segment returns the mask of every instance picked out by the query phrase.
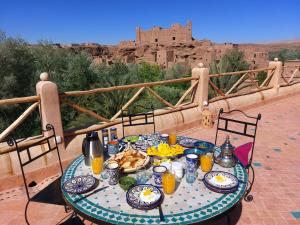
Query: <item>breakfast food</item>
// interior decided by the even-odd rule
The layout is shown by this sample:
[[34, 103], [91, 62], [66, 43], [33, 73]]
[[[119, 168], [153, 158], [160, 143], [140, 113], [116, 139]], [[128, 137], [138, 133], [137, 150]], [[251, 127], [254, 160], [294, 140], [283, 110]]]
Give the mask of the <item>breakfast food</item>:
[[128, 150], [117, 154], [111, 157], [109, 160], [113, 160], [117, 161], [120, 166], [120, 169], [124, 172], [131, 172], [135, 171], [143, 166], [145, 166], [149, 161], [149, 157], [145, 154], [147, 153], [140, 152], [142, 151], [135, 150], [131, 148], [131, 149]]
[[151, 147], [147, 149], [147, 154], [151, 156], [168, 157], [172, 157], [181, 154], [183, 154], [184, 150], [184, 148], [178, 144], [171, 146], [165, 143], [161, 143], [156, 147]]
[[142, 191], [141, 191], [140, 195], [140, 199], [145, 202], [148, 203], [150, 203], [155, 201], [161, 196], [159, 195], [154, 192], [153, 191], [151, 188], [147, 188], [145, 189]]
[[217, 175], [211, 178], [211, 182], [216, 184], [227, 185], [231, 183], [231, 180], [225, 176], [221, 174]]

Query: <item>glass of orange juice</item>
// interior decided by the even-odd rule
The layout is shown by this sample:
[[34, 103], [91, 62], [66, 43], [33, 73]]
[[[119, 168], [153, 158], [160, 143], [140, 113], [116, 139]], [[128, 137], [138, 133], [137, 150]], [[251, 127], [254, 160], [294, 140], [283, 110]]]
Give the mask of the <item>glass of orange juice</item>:
[[175, 133], [171, 133], [169, 136], [169, 144], [171, 145], [175, 145], [177, 141], [177, 138]]
[[168, 171], [169, 172], [165, 172], [162, 177], [162, 182], [163, 190], [165, 194], [170, 194], [174, 193], [176, 184], [175, 176], [176, 175], [172, 173]]
[[92, 169], [93, 173], [97, 175], [101, 173], [103, 169], [103, 157], [93, 157], [92, 160]]
[[200, 162], [201, 166], [201, 170], [204, 172], [208, 172], [211, 171], [213, 164], [213, 158], [212, 153], [206, 153], [208, 154], [201, 155]]

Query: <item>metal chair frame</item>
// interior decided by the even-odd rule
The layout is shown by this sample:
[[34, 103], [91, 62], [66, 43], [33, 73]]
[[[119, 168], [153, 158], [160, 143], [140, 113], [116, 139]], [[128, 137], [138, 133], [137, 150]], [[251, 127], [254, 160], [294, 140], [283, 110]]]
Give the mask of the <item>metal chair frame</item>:
[[[217, 127], [215, 139], [215, 145], [217, 144], [218, 134], [219, 130], [224, 132], [233, 133], [239, 135], [248, 137], [252, 139], [253, 140], [253, 144], [251, 150], [251, 155], [247, 165], [246, 168], [248, 175], [248, 180], [246, 194], [245, 192], [244, 199], [245, 201], [249, 202], [253, 200], [253, 196], [249, 195], [252, 189], [253, 184], [255, 179], [255, 173], [252, 164], [254, 149], [255, 144], [258, 121], [261, 120], [261, 115], [260, 113], [255, 117], [247, 115], [247, 114], [240, 110], [232, 110], [228, 112], [224, 112], [223, 108], [221, 108], [219, 112], [218, 117]], [[238, 112], [242, 114], [244, 116], [250, 119], [252, 119], [256, 122], [247, 122], [240, 120], [223, 117], [224, 114], [230, 114], [234, 112]], [[229, 122], [237, 124], [241, 124], [244, 126], [242, 132], [234, 130], [228, 128], [228, 124]], [[249, 126], [255, 127], [254, 128], [254, 132], [249, 134], [248, 130]], [[225, 127], [220, 127], [220, 121], [224, 121], [225, 123]], [[251, 169], [252, 178], [251, 180], [249, 179], [250, 171]]]
[[[26, 139], [15, 140], [17, 139], [12, 138], [8, 139], [7, 142], [9, 146], [15, 146], [17, 152], [22, 174], [25, 187], [28, 200], [25, 209], [25, 219], [27, 224], [29, 224], [27, 216], [27, 209], [30, 201], [33, 201], [34, 197], [44, 190], [45, 188], [33, 196], [31, 197], [29, 193], [28, 186], [24, 170], [24, 167], [29, 164], [43, 156], [55, 150], [57, 151], [61, 173], [61, 177], [63, 174], [63, 169], [62, 165], [59, 151], [56, 138], [55, 130], [52, 124], [47, 124], [45, 130], [42, 130], [44, 138], [35, 142], [29, 146], [21, 147], [18, 144]], [[47, 143], [48, 149], [48, 150], [38, 155], [33, 157], [31, 153], [30, 148], [31, 148], [39, 145]], [[21, 155], [25, 150], [27, 154], [28, 160], [22, 160]], [[48, 136], [45, 136], [45, 132], [49, 132], [52, 131], [52, 134]], [[55, 139], [51, 147], [50, 139]], [[64, 204], [65, 210], [67, 213], [67, 208]]]
[[[134, 114], [128, 113], [128, 109], [124, 110], [121, 111], [122, 122], [122, 126], [123, 138], [125, 135], [125, 128], [128, 127], [134, 126], [149, 125], [153, 125], [153, 129], [155, 133], [155, 120], [154, 109], [152, 105], [151, 107], [151, 111], [144, 113], [140, 113]], [[142, 122], [134, 122], [134, 120], [132, 120], [136, 117], [141, 117], [140, 119], [145, 121]], [[128, 118], [128, 121], [125, 121], [125, 118]], [[147, 109], [141, 106], [139, 106], [145, 109]]]

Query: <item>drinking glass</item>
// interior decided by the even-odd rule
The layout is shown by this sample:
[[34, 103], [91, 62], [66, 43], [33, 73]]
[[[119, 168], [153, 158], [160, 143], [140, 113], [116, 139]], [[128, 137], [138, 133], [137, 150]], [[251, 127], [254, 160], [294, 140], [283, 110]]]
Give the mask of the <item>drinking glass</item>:
[[96, 156], [98, 157], [93, 157], [92, 160], [92, 169], [93, 173], [97, 175], [101, 173], [103, 169], [103, 157], [100, 157]]
[[177, 138], [175, 133], [171, 133], [169, 136], [169, 144], [171, 145], [175, 145], [177, 141]]
[[185, 175], [186, 179], [186, 182], [190, 184], [194, 183], [197, 177], [197, 173], [195, 172], [191, 172], [187, 170]]
[[213, 158], [212, 153], [206, 153], [208, 154], [201, 155], [200, 162], [201, 166], [201, 170], [204, 172], [210, 172], [212, 168], [213, 164]]
[[165, 194], [170, 194], [174, 193], [176, 184], [175, 174], [172, 173], [168, 171], [163, 174], [162, 179], [163, 190]]

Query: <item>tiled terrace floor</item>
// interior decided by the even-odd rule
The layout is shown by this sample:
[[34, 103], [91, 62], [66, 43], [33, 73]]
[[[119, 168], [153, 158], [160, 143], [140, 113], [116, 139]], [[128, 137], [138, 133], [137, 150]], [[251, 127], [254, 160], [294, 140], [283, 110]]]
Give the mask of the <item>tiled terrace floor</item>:
[[[241, 215], [235, 224], [242, 225], [271, 225], [300, 224], [300, 136], [300, 94], [296, 95], [251, 108], [245, 111], [250, 115], [254, 115], [260, 112], [262, 116], [258, 129], [254, 159], [256, 178], [253, 190], [254, 200], [249, 203], [243, 201], [241, 207]], [[14, 191], [10, 190], [10, 195], [5, 192], [0, 193], [0, 224], [20, 225], [25, 224], [23, 211], [25, 206], [26, 200], [23, 189], [19, 188]], [[49, 225], [55, 224], [65, 216], [64, 209], [60, 207], [34, 203], [29, 206], [29, 217], [32, 224], [38, 224]], [[215, 129], [205, 129], [198, 127], [181, 132], [180, 134], [214, 142]], [[236, 146], [246, 141], [231, 134], [232, 143]], [[226, 224], [226, 220], [222, 219], [213, 224]], [[239, 216], [238, 209], [232, 212], [235, 217]], [[7, 196], [13, 196], [8, 199]]]

